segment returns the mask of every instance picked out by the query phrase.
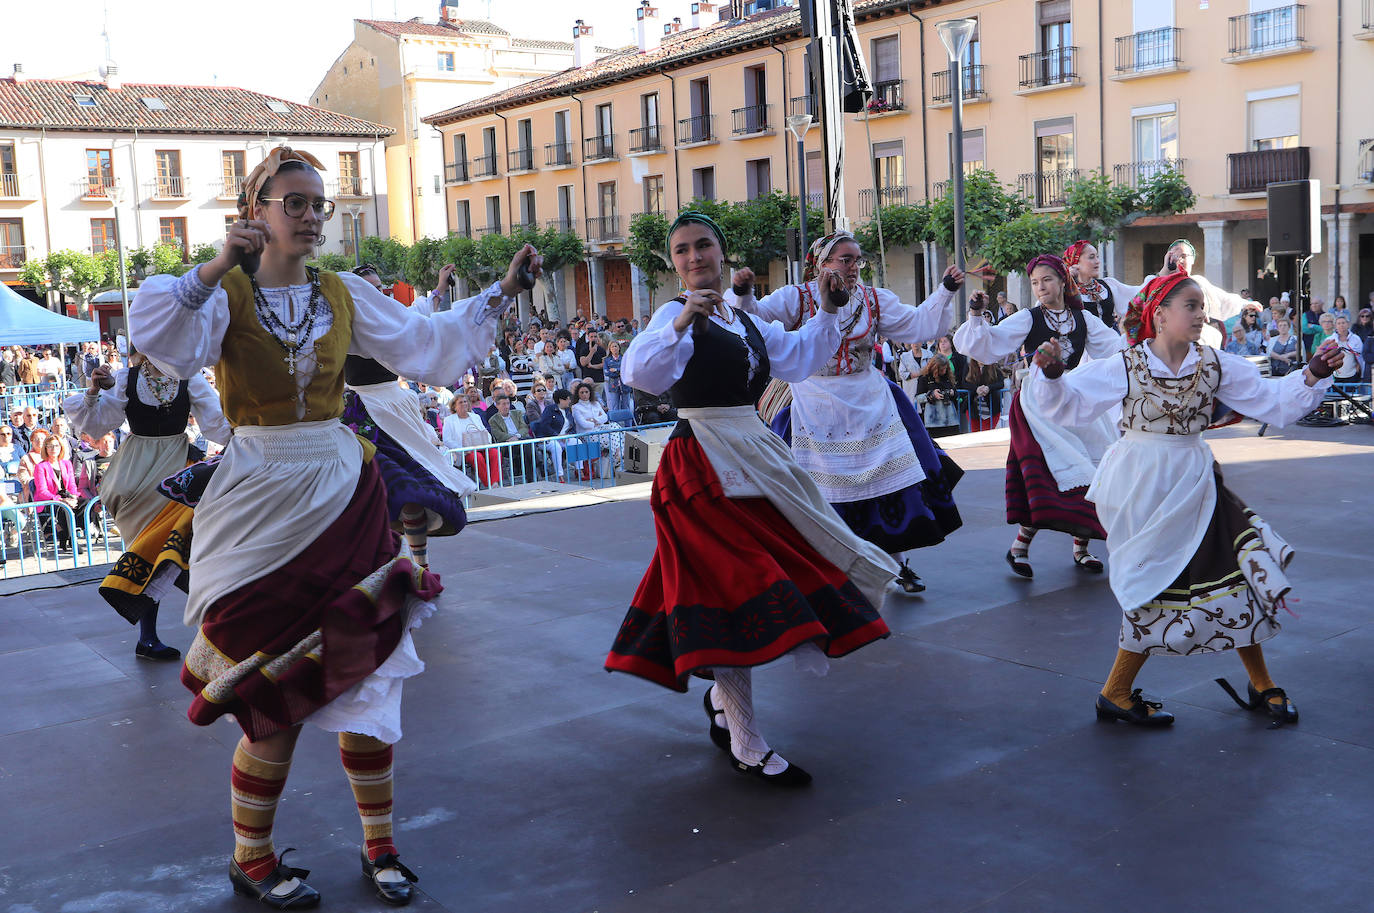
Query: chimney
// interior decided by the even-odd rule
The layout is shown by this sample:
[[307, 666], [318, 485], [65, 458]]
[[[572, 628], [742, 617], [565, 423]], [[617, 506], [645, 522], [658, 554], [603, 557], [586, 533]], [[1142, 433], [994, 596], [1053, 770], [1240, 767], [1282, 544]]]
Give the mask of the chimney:
[[662, 31], [658, 25], [658, 10], [650, 5], [650, 0], [642, 0], [636, 11], [638, 47], [641, 53], [651, 52], [658, 49], [661, 43]]
[[23, 65], [22, 63], [15, 63], [13, 66], [13, 80], [17, 83], [23, 82], [26, 78]]
[[121, 89], [122, 85], [117, 64], [110, 62], [105, 67], [104, 81], [108, 90], [113, 91], [117, 91]]
[[665, 37], [677, 34], [681, 29], [681, 17], [675, 17], [671, 23], [666, 23], [663, 28], [663, 33]]
[[592, 27], [584, 24], [582, 18], [575, 21], [573, 36], [573, 67], [580, 68], [591, 63], [595, 57], [592, 39]]
[[703, 27], [709, 23], [711, 14], [715, 12], [718, 4], [704, 0], [691, 3], [691, 28], [698, 29]]

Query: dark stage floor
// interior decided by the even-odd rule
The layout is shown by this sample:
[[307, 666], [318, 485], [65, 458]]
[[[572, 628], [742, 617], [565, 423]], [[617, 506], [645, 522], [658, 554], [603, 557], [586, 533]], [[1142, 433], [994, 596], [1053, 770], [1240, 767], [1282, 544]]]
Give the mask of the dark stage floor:
[[[884, 611], [895, 636], [835, 663], [828, 678], [801, 677], [785, 662], [756, 674], [756, 702], [764, 734], [817, 778], [812, 789], [787, 795], [735, 774], [708, 740], [697, 687], [685, 697], [600, 667], [654, 543], [648, 503], [642, 500], [485, 522], [430, 547], [447, 589], [441, 611], [419, 633], [428, 671], [407, 687], [406, 737], [397, 749], [399, 843], [424, 892], [415, 908], [470, 913], [660, 913], [714, 911], [974, 911], [1357, 911], [1374, 909], [1374, 870], [1367, 862], [1374, 794], [1374, 656], [1370, 563], [1374, 432], [1367, 428], [1297, 429], [1256, 439], [1252, 424], [1213, 440], [1231, 486], [1296, 546], [1294, 617], [1267, 647], [1272, 671], [1303, 710], [1299, 727], [1275, 731], [1235, 707], [1211, 679], [1245, 680], [1235, 656], [1152, 660], [1139, 681], [1179, 716], [1172, 731], [1140, 731], [1095, 723], [1092, 703], [1113, 656], [1120, 617], [1105, 580], [1073, 569], [1068, 537], [1046, 533], [1034, 544], [1035, 582], [1012, 578], [1002, 559], [1011, 535], [1002, 521], [1003, 446], [956, 451], [969, 472], [957, 493], [967, 526], [941, 547], [918, 554], [915, 564], [930, 588], [924, 599], [893, 595]], [[0, 912], [91, 913], [257, 910], [229, 892], [228, 764], [236, 726], [192, 727], [174, 667], [136, 663], [133, 634], [86, 584], [0, 597], [0, 797]], [[378, 910], [357, 870], [358, 822], [332, 737], [307, 726], [278, 818], [277, 847], [301, 847], [292, 862], [309, 867], [330, 911]], [[178, 603], [166, 607], [168, 640], [187, 646]]]

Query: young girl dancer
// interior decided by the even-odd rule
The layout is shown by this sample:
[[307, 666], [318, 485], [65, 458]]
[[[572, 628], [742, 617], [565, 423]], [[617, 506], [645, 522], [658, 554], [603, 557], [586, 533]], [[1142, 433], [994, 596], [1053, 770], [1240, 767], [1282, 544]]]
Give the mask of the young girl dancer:
[[1332, 349], [1319, 350], [1304, 371], [1268, 381], [1249, 360], [1198, 344], [1207, 310], [1202, 286], [1178, 272], [1148, 282], [1141, 309], [1126, 316], [1127, 329], [1138, 342], [1118, 357], [1090, 362], [1065, 375], [1061, 349], [1053, 339], [1039, 346], [1025, 397], [1049, 420], [1079, 426], [1120, 405], [1123, 436], [1104, 457], [1087, 495], [1106, 529], [1111, 560], [1111, 586], [1124, 613], [1116, 660], [1097, 702], [1097, 718], [1146, 726], [1168, 726], [1174, 718], [1159, 703], [1143, 700], [1133, 681], [1149, 655], [1190, 655], [1236, 649], [1249, 676], [1248, 701], [1243, 701], [1223, 678], [1217, 680], [1241, 707], [1266, 714], [1278, 723], [1297, 721], [1298, 710], [1268, 674], [1260, 644], [1279, 631], [1278, 610], [1290, 586], [1284, 572], [1294, 551], [1224, 486], [1219, 466], [1201, 436], [1219, 399], [1250, 416], [1279, 426], [1304, 416], [1321, 401], [1337, 358]]
[[807, 256], [802, 285], [788, 285], [758, 301], [752, 297], [754, 275], [749, 269], [736, 271], [731, 282], [737, 303], [752, 314], [796, 330], [817, 310], [820, 292], [816, 281], [821, 270], [833, 271], [843, 280], [850, 299], [840, 310], [841, 342], [832, 357], [814, 376], [791, 384], [792, 403], [771, 420], [774, 430], [790, 442], [796, 462], [811, 475], [822, 494], [854, 532], [895, 557], [900, 563], [899, 583], [910, 594], [926, 589], [904, 559], [907, 550], [936, 545], [963, 523], [951, 494], [963, 471], [935, 445], [910, 397], [873, 365], [879, 336], [896, 342], [919, 343], [947, 333], [953, 318], [952, 297], [963, 283], [965, 274], [951, 265], [936, 290], [918, 307], [909, 306], [888, 290], [865, 285], [859, 278], [865, 262], [859, 243], [850, 232], [838, 231], [815, 240]]
[[715, 677], [704, 698], [713, 743], [728, 752], [735, 769], [775, 785], [803, 786], [811, 776], [770, 749], [755, 721], [750, 669], [793, 651], [812, 670], [889, 633], [876, 608], [897, 567], [881, 550], [855, 536], [837, 517], [811, 479], [793, 460], [790, 449], [760, 421], [754, 407], [771, 374], [794, 383], [814, 375], [841, 343], [835, 312], [844, 299], [843, 280], [828, 271], [822, 273], [817, 313], [794, 333], [725, 305], [721, 292], [725, 239], [716, 224], [705, 215], [688, 211], [677, 218], [668, 235], [669, 253], [686, 293], [661, 307], [629, 347], [622, 366], [626, 383], [655, 396], [670, 389], [681, 420], [663, 450], [651, 498], [658, 547], [606, 660], [607, 670], [628, 672], [681, 692], [692, 673]]
[[[1072, 535], [1075, 566], [1099, 574], [1104, 564], [1088, 551], [1088, 540], [1106, 538], [1093, 508], [1083, 497], [1093, 477], [1097, 461], [1118, 436], [1110, 421], [1104, 418], [1075, 426], [1048, 421], [1025, 396], [1025, 384], [1011, 399], [1009, 422], [1011, 439], [1006, 472], [1007, 522], [1020, 525], [1015, 541], [1005, 557], [1013, 572], [1028, 579], [1034, 575], [1027, 553], [1035, 534], [1044, 527]], [[1122, 337], [1082, 307], [1078, 296], [1071, 291], [1069, 274], [1062, 258], [1044, 254], [1031, 260], [1026, 269], [1038, 304], [1010, 315], [994, 326], [987, 321], [984, 299], [972, 300], [968, 320], [955, 332], [954, 346], [965, 355], [982, 363], [993, 363], [1023, 348], [1028, 354], [1048, 339], [1058, 339], [1070, 366], [1077, 366], [1085, 353], [1098, 360], [1113, 354], [1125, 346]]]
[[236, 843], [228, 873], [235, 892], [282, 910], [318, 905], [320, 895], [302, 880], [307, 873], [282, 862], [272, 844], [273, 820], [302, 722], [339, 733], [340, 754], [363, 821], [362, 873], [386, 903], [408, 904], [415, 876], [398, 859], [392, 828], [392, 744], [399, 739], [402, 683], [422, 670], [409, 630], [433, 609], [439, 581], [399, 554], [387, 514], [385, 487], [368, 446], [340, 422], [346, 354], [366, 355], [421, 381], [443, 384], [487, 353], [499, 320], [520, 287], [513, 275], [525, 260], [538, 272], [540, 259], [527, 245], [504, 280], [428, 319], [383, 295], [361, 277], [307, 268], [335, 203], [325, 197], [319, 161], [307, 154], [279, 146], [246, 178], [239, 214], [218, 257], [179, 278], [154, 276], [141, 288], [131, 311], [132, 335], [149, 359], [173, 377], [189, 377], [213, 363], [225, 413], [236, 430], [198, 505], [186, 622], [200, 628], [183, 666], [182, 681], [195, 694], [188, 716], [204, 726], [232, 713], [245, 731], [234, 752], [230, 795]]
[[1096, 316], [1112, 329], [1119, 329], [1119, 318], [1124, 315], [1131, 301], [1142, 286], [1129, 286], [1114, 278], [1101, 275], [1102, 265], [1099, 250], [1087, 240], [1077, 240], [1065, 250], [1063, 258], [1068, 268], [1073, 290], [1080, 296], [1085, 310]]

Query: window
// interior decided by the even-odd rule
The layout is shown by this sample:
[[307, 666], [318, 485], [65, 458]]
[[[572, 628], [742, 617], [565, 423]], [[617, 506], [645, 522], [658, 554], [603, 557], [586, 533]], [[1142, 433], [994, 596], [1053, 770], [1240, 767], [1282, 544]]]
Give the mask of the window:
[[517, 149], [511, 166], [514, 170], [534, 170], [532, 124], [530, 119], [525, 118], [517, 121], [516, 128]]
[[349, 196], [362, 196], [362, 186], [360, 174], [360, 154], [356, 152], [340, 152], [338, 156], [339, 160], [339, 194]]
[[750, 133], [767, 128], [766, 119], [763, 113], [767, 98], [766, 68], [762, 66], [745, 67], [745, 103], [750, 110], [759, 112], [749, 120]]
[[487, 224], [486, 225], [486, 231], [493, 233], [501, 233], [501, 213], [500, 196], [492, 195], [485, 198]]
[[11, 143], [0, 143], [0, 197], [17, 197], [19, 193], [15, 145]]
[[179, 197], [184, 195], [184, 189], [179, 150], [157, 150], [155, 154], [156, 166], [156, 180], [155, 189], [157, 197]]
[[520, 220], [521, 224], [532, 228], [536, 227], [537, 221], [535, 203], [535, 191], [527, 190], [519, 193]]
[[641, 126], [645, 128], [656, 128], [659, 124], [659, 97], [657, 93], [650, 93], [641, 96]]
[[438, 54], [438, 70], [441, 72], [455, 72], [455, 58], [453, 52], [441, 51]]
[[[895, 188], [905, 186], [904, 163], [904, 149], [902, 140], [873, 143], [873, 166], [875, 182], [881, 196], [887, 197], [896, 192]], [[885, 204], [896, 201], [884, 199]]]
[[870, 44], [871, 58], [873, 62], [872, 75], [876, 92], [878, 86], [900, 80], [899, 36], [893, 35], [873, 39]]
[[716, 199], [714, 167], [694, 168], [692, 173], [693, 187], [693, 195], [695, 199], [712, 200]]
[[806, 175], [808, 202], [812, 205], [821, 206], [824, 196], [824, 179], [822, 153], [818, 151], [808, 151], [806, 157]]
[[455, 134], [453, 138], [453, 159], [454, 163], [465, 166], [467, 159], [466, 135], [462, 134]]
[[1033, 191], [1030, 195], [1035, 205], [1040, 208], [1064, 205], [1066, 182], [1076, 176], [1075, 163], [1073, 118], [1066, 117], [1035, 123], [1035, 136], [1036, 169]]
[[598, 184], [598, 202], [599, 214], [603, 220], [614, 219], [617, 213], [616, 188], [616, 182], [606, 182]]
[[[365, 235], [363, 223], [364, 216], [361, 212], [356, 216], [347, 212], [341, 222], [341, 238], [344, 256], [357, 257], [357, 245]], [[356, 221], [356, 238], [355, 235], [355, 217]]]
[[288, 114], [292, 112], [289, 105], [281, 101], [273, 100], [267, 102], [267, 106], [272, 112], [280, 114]]
[[189, 258], [189, 249], [186, 226], [186, 219], [181, 217], [159, 219], [159, 237], [160, 243], [174, 245], [181, 250], [183, 262], [187, 262]]
[[107, 250], [113, 250], [116, 246], [114, 218], [94, 218], [90, 220], [91, 242], [91, 253], [100, 254]]
[[692, 118], [709, 116], [711, 110], [709, 80], [705, 78], [691, 80], [689, 87], [690, 102]]
[[[986, 168], [986, 157], [985, 134], [982, 128], [963, 131], [963, 172], [967, 175]], [[949, 133], [950, 151], [950, 161], [953, 162], [953, 133]]]
[[222, 196], [235, 196], [240, 192], [246, 173], [245, 163], [246, 153], [242, 151], [223, 151], [221, 155], [223, 185], [222, 190]]
[[1297, 6], [1290, 0], [1250, 0], [1250, 48], [1251, 53], [1296, 45], [1298, 40]]
[[494, 127], [485, 127], [482, 132], [483, 140], [483, 159], [478, 169], [478, 175], [494, 175], [496, 171], [496, 132]]
[[1178, 127], [1176, 107], [1172, 104], [1147, 108], [1138, 108], [1132, 110], [1134, 160], [1138, 163], [1161, 163], [1166, 160], [1176, 160], [1179, 156]]
[[141, 100], [147, 110], [152, 111], [163, 111], [167, 110], [167, 106], [163, 100], [157, 97], [143, 97]]
[[1132, 61], [1134, 69], [1138, 71], [1170, 66], [1175, 62], [1176, 56], [1174, 45], [1174, 0], [1134, 0], [1133, 13], [1134, 57]]
[[1300, 122], [1300, 97], [1297, 85], [1283, 88], [1250, 92], [1247, 97], [1247, 124], [1251, 151], [1262, 151], [1295, 147], [1299, 146]]
[[1039, 75], [1044, 86], [1070, 80], [1074, 74], [1072, 53], [1069, 49], [1072, 45], [1072, 32], [1070, 14], [1070, 0], [1040, 0], [1037, 6], [1038, 32], [1042, 57]]
[[459, 200], [456, 204], [455, 220], [454, 227], [454, 234], [465, 237], [470, 237], [472, 232], [470, 205], [469, 201], [465, 200]]
[[768, 194], [771, 190], [771, 159], [762, 159], [750, 160], [746, 162], [746, 187], [747, 199], [753, 199]]
[[88, 172], [86, 195], [103, 197], [107, 196], [114, 185], [112, 166], [112, 151], [108, 149], [89, 149], [86, 151]]
[[569, 144], [570, 122], [570, 113], [566, 110], [555, 112], [554, 121], [554, 125], [555, 143], [561, 146]]
[[574, 185], [562, 185], [557, 188], [558, 227], [564, 231], [572, 231], [575, 217], [574, 190]]
[[644, 202], [644, 212], [651, 213], [666, 213], [664, 193], [664, 175], [652, 175], [646, 177], [643, 182]]
[[595, 110], [595, 124], [598, 137], [607, 137], [613, 135], [612, 118], [612, 104], [598, 104]]
[[95, 107], [96, 103], [94, 97], [88, 94], [73, 94], [73, 99], [76, 104], [81, 107]]
[[26, 246], [24, 240], [23, 224], [21, 219], [0, 219], [0, 269], [17, 269], [23, 266], [26, 260]]

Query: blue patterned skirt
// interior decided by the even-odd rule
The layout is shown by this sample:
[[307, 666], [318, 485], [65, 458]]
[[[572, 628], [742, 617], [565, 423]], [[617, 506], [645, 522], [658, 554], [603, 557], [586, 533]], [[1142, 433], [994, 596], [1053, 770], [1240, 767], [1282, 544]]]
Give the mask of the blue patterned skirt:
[[[901, 388], [889, 379], [887, 383], [926, 478], [920, 482], [891, 493], [853, 502], [831, 503], [834, 509], [855, 534], [891, 554], [908, 550], [936, 545], [963, 523], [951, 493], [964, 472], [944, 451], [936, 448], [913, 403]], [[791, 445], [790, 409], [788, 405], [771, 422], [772, 429]]]

